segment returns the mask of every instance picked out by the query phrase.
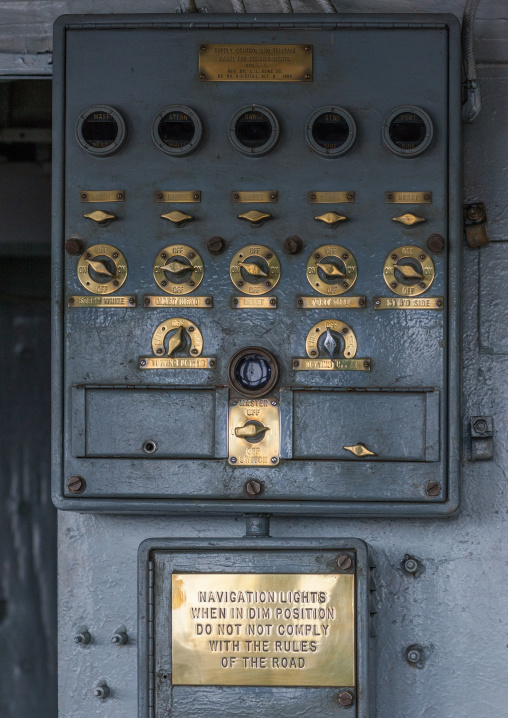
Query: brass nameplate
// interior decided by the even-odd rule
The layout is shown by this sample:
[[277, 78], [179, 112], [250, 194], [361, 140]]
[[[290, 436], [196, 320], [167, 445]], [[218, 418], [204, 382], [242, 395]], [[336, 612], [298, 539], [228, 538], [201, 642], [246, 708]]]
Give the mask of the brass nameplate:
[[124, 296], [99, 296], [79, 295], [69, 296], [67, 306], [71, 308], [78, 307], [90, 307], [113, 308], [132, 308], [136, 307], [136, 295]]
[[374, 309], [429, 309], [442, 310], [444, 306], [444, 301], [443, 297], [417, 297], [408, 298], [402, 297], [398, 298], [384, 297], [376, 297], [373, 302]]
[[125, 201], [125, 190], [101, 191], [84, 190], [80, 192], [80, 202], [94, 202], [98, 203], [107, 202], [121, 202]]
[[366, 300], [365, 296], [342, 296], [326, 297], [300, 296], [297, 299], [297, 307], [304, 309], [342, 308], [366, 308]]
[[197, 203], [201, 201], [201, 191], [164, 191], [160, 190], [156, 192], [156, 201], [166, 203]]
[[350, 203], [355, 202], [355, 192], [351, 191], [312, 191], [308, 193], [308, 202], [312, 204], [313, 203], [323, 204]]
[[312, 45], [296, 44], [275, 45], [261, 44], [204, 44], [199, 46], [199, 77], [201, 81], [223, 82], [312, 82], [313, 54]]
[[234, 297], [232, 300], [232, 305], [233, 309], [277, 309], [277, 297], [262, 297], [258, 296], [256, 297]]
[[432, 194], [430, 191], [418, 192], [410, 192], [392, 191], [385, 193], [386, 203], [405, 204], [428, 204], [432, 202]]
[[280, 425], [278, 400], [274, 398], [264, 398], [262, 399], [242, 399], [232, 401], [229, 408], [228, 452], [230, 465], [241, 467], [262, 466], [275, 466], [279, 463]]
[[179, 307], [202, 308], [212, 308], [213, 304], [213, 298], [209, 296], [168, 296], [146, 295], [144, 297], [144, 307]]
[[232, 191], [232, 198], [234, 203], [272, 203], [277, 201], [277, 192], [274, 190], [267, 190], [263, 191]]
[[172, 578], [172, 685], [197, 685], [355, 687], [355, 588], [353, 574], [175, 574]]
[[139, 369], [211, 369], [215, 368], [216, 362], [215, 358], [197, 357], [163, 357], [159, 358], [149, 357], [141, 357], [139, 361]]
[[371, 367], [370, 359], [366, 358], [352, 359], [333, 359], [333, 360], [322, 358], [294, 358], [292, 364], [293, 370], [300, 371], [370, 371]]

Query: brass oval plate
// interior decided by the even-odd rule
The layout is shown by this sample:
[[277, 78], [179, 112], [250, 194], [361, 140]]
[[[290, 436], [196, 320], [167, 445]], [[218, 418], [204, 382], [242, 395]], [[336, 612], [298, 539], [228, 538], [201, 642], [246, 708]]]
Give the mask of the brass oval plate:
[[433, 261], [427, 252], [416, 246], [402, 246], [391, 251], [384, 264], [383, 271], [384, 281], [392, 292], [400, 296], [417, 296], [428, 290], [435, 278], [435, 267]]
[[125, 282], [127, 278], [128, 269], [125, 256], [116, 247], [105, 244], [91, 246], [78, 260], [77, 269], [78, 278], [83, 287], [94, 294], [105, 295], [116, 292]]
[[351, 327], [342, 321], [333, 320], [323, 320], [314, 325], [308, 333], [306, 340], [305, 346], [307, 354], [310, 358], [315, 358], [319, 357], [319, 350], [318, 343], [320, 338], [328, 329], [335, 332], [343, 337], [344, 341], [344, 348], [342, 353], [345, 358], [350, 359], [355, 358], [357, 351], [357, 342], [356, 337]]
[[249, 245], [239, 250], [232, 259], [230, 265], [230, 278], [235, 287], [245, 294], [252, 295], [262, 295], [271, 291], [277, 284], [280, 278], [281, 272], [280, 262], [274, 252], [265, 246], [257, 245]]
[[315, 250], [309, 258], [306, 269], [306, 276], [312, 287], [320, 294], [331, 296], [344, 294], [355, 284], [358, 273], [357, 263], [353, 254], [344, 247], [337, 245], [323, 245]]
[[158, 253], [153, 268], [153, 272], [156, 283], [164, 292], [173, 295], [185, 295], [194, 291], [201, 284], [204, 274], [204, 267], [202, 258], [194, 249], [186, 245], [177, 244], [166, 247]]

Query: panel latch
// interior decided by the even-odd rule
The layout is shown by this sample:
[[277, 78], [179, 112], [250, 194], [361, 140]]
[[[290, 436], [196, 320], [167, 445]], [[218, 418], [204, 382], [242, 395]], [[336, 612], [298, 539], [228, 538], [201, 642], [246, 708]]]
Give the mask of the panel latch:
[[467, 243], [470, 248], [477, 248], [489, 244], [490, 240], [487, 234], [487, 220], [485, 206], [483, 202], [468, 204], [464, 205], [464, 213], [463, 211]]

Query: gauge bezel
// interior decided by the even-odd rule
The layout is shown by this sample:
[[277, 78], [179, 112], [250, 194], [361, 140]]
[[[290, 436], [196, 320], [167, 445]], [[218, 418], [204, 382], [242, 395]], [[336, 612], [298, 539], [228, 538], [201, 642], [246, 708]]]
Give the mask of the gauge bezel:
[[[382, 131], [382, 138], [385, 145], [390, 152], [399, 157], [408, 158], [412, 158], [420, 156], [430, 148], [434, 139], [434, 128], [432, 120], [426, 111], [419, 107], [410, 105], [404, 105], [396, 108], [389, 113], [384, 121]], [[390, 125], [397, 116], [404, 113], [412, 113], [418, 115], [425, 124], [426, 132], [425, 138], [417, 147], [410, 149], [404, 149], [397, 146], [390, 137]]]
[[[341, 157], [351, 151], [357, 139], [357, 125], [352, 115], [342, 107], [329, 105], [321, 107], [314, 111], [307, 121], [305, 134], [307, 143], [314, 152], [323, 157], [328, 158], [336, 158]], [[315, 121], [322, 115], [328, 113], [340, 114], [347, 122], [349, 129], [349, 135], [345, 142], [339, 147], [334, 149], [328, 149], [320, 145], [314, 138], [312, 132]]]
[[[274, 149], [278, 142], [280, 137], [280, 125], [274, 113], [265, 106], [252, 104], [244, 106], [237, 110], [230, 121], [228, 130], [229, 138], [234, 147], [241, 153], [246, 156], [253, 157], [258, 157], [266, 155]], [[263, 113], [267, 118], [271, 127], [271, 134], [269, 140], [263, 145], [259, 147], [248, 147], [242, 144], [238, 139], [236, 135], [236, 124], [240, 117], [249, 111]]]
[[[203, 126], [199, 117], [195, 111], [188, 106], [173, 104], [165, 107], [160, 111], [154, 119], [152, 126], [152, 139], [157, 148], [166, 154], [173, 157], [182, 157], [187, 156], [195, 151], [201, 143], [203, 138]], [[171, 112], [181, 112], [188, 115], [194, 124], [195, 129], [193, 139], [186, 145], [179, 148], [172, 148], [165, 144], [161, 139], [159, 133], [159, 125], [163, 118]]]
[[[126, 123], [119, 111], [112, 107], [107, 105], [93, 105], [86, 108], [81, 112], [75, 127], [75, 136], [77, 141], [81, 148], [91, 155], [97, 157], [107, 157], [112, 155], [119, 151], [125, 143], [126, 139]], [[82, 133], [83, 125], [90, 115], [95, 112], [102, 112], [110, 115], [116, 122], [118, 129], [117, 135], [114, 141], [106, 147], [100, 148], [95, 147], [85, 140]]]
[[[274, 355], [268, 350], [264, 348], [255, 346], [250, 346], [242, 349], [235, 353], [229, 362], [228, 371], [228, 379], [231, 387], [239, 394], [245, 397], [252, 398], [260, 398], [269, 394], [273, 391], [279, 381], [280, 371], [278, 363]], [[235, 369], [239, 361], [246, 356], [253, 353], [257, 353], [267, 360], [271, 368], [271, 376], [268, 382], [262, 389], [250, 390], [244, 388], [237, 380], [235, 376]]]

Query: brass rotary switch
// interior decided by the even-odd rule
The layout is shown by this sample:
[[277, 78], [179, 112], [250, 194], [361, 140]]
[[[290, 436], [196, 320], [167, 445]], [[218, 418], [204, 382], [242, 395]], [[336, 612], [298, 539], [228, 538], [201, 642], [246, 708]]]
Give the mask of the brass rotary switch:
[[230, 278], [236, 288], [248, 295], [261, 295], [267, 293], [276, 286], [280, 278], [281, 270], [280, 262], [274, 252], [266, 247], [258, 245], [249, 245], [238, 251], [231, 260], [230, 269]]
[[355, 284], [358, 273], [357, 263], [352, 253], [348, 250], [338, 245], [324, 245], [315, 250], [309, 258], [306, 269], [306, 275], [309, 282], [314, 289], [321, 294], [331, 296], [344, 294]]
[[416, 246], [403, 246], [395, 249], [389, 254], [384, 264], [383, 273], [384, 280], [391, 291], [400, 296], [417, 296], [429, 289], [435, 279], [435, 269], [433, 261], [427, 252]]
[[172, 245], [165, 248], [158, 254], [154, 263], [153, 271], [155, 280], [158, 286], [165, 292], [172, 295], [184, 295], [193, 292], [199, 285], [203, 279], [204, 271], [203, 261], [199, 254], [191, 247], [184, 245]]
[[125, 257], [117, 248], [110, 245], [103, 244], [90, 247], [78, 260], [77, 271], [79, 281], [87, 290], [95, 294], [106, 295], [116, 292], [126, 281], [128, 269]]
[[139, 362], [139, 369], [204, 369], [215, 368], [216, 364], [215, 358], [206, 358], [201, 356], [203, 348], [203, 337], [195, 323], [187, 319], [178, 317], [171, 317], [160, 323], [156, 328], [152, 337], [152, 345], [153, 357], [140, 357]]
[[319, 322], [312, 327], [307, 335], [305, 346], [308, 358], [294, 358], [292, 364], [293, 370], [302, 371], [316, 370], [337, 371], [371, 371], [371, 361], [368, 357], [356, 358], [357, 348], [357, 340], [352, 327], [340, 320], [328, 319]]

